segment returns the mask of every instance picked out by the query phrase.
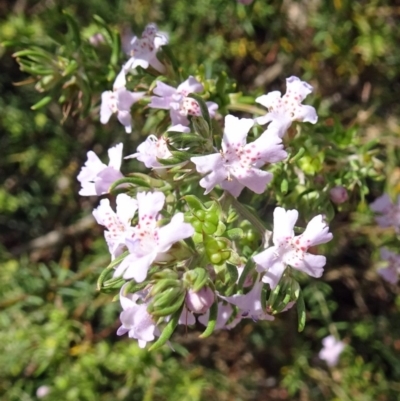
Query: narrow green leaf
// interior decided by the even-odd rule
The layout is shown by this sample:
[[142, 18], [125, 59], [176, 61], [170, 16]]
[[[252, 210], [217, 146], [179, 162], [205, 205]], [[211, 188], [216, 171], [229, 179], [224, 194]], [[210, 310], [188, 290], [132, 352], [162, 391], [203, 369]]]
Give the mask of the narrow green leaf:
[[26, 49], [26, 50], [19, 51], [12, 54], [13, 57], [30, 57], [28, 58], [35, 57], [33, 58], [38, 57], [38, 58], [47, 60], [52, 62], [54, 57], [52, 58], [48, 53], [41, 49], [35, 50], [30, 49]]
[[182, 197], [187, 203], [190, 208], [191, 209], [196, 211], [197, 210], [206, 210], [203, 204], [200, 200], [200, 199], [193, 195], [187, 195]]
[[52, 101], [52, 97], [51, 96], [47, 96], [43, 98], [42, 99], [32, 106], [31, 107], [32, 110], [37, 110], [45, 106], [51, 102]]
[[215, 328], [217, 320], [218, 312], [218, 303], [216, 300], [213, 305], [210, 307], [210, 311], [209, 320], [207, 326], [205, 330], [199, 337], [201, 338], [205, 338], [211, 335], [213, 332]]
[[183, 303], [180, 309], [179, 309], [172, 315], [170, 320], [162, 332], [159, 338], [155, 343], [150, 346], [149, 351], [153, 351], [160, 348], [162, 346], [169, 340], [178, 324], [181, 313], [183, 308]]
[[196, 133], [198, 133], [201, 137], [205, 138], [209, 138], [210, 136], [210, 130], [209, 126], [204, 118], [202, 117], [193, 116], [191, 120], [192, 120], [193, 127]]
[[103, 271], [100, 275], [97, 282], [97, 288], [99, 291], [102, 287], [103, 283], [116, 265], [118, 265], [129, 253], [130, 252], [126, 251], [123, 253], [111, 262]]
[[187, 96], [194, 99], [198, 102], [198, 103], [200, 107], [202, 115], [209, 128], [210, 134], [212, 134], [212, 127], [211, 120], [208, 109], [206, 103], [202, 97], [197, 94], [193, 93], [192, 93]]
[[305, 304], [302, 292], [300, 290], [297, 302], [298, 323], [298, 330], [299, 332], [303, 331], [305, 326], [306, 320], [306, 315]]
[[197, 274], [197, 276], [194, 283], [192, 289], [194, 290], [193, 291], [197, 292], [203, 288], [206, 284], [209, 278], [209, 275], [207, 271], [203, 268], [197, 267], [195, 270]]
[[249, 258], [246, 263], [244, 268], [241, 274], [238, 282], [238, 286], [240, 290], [244, 288], [243, 287], [245, 280], [254, 267], [254, 261], [251, 259], [253, 258]]
[[63, 13], [67, 23], [69, 31], [71, 35], [72, 41], [75, 45], [75, 49], [77, 49], [81, 46], [81, 42], [80, 29], [78, 24], [76, 20], [64, 10]]
[[237, 267], [229, 263], [226, 263], [227, 268], [229, 275], [229, 279], [230, 283], [236, 283], [238, 278], [238, 271]]
[[110, 64], [115, 66], [119, 64], [120, 55], [121, 51], [121, 41], [119, 33], [115, 31], [113, 31], [111, 36], [112, 42], [112, 51], [110, 59]]

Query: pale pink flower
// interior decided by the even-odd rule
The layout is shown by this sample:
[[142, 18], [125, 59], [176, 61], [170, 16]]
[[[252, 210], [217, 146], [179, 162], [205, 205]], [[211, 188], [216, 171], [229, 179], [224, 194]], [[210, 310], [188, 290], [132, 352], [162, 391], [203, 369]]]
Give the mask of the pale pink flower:
[[134, 233], [134, 229], [132, 226], [131, 221], [135, 214], [137, 209], [137, 201], [126, 194], [119, 194], [116, 198], [116, 212], [113, 211], [111, 207], [108, 199], [102, 199], [99, 206], [92, 212], [98, 224], [104, 225], [107, 229], [104, 234], [110, 253], [113, 259], [119, 255], [125, 246], [125, 239], [133, 237]]
[[387, 267], [379, 269], [378, 273], [383, 279], [392, 284], [396, 284], [398, 282], [400, 271], [400, 255], [394, 253], [390, 251], [386, 248], [382, 248], [380, 251], [381, 257], [382, 259], [387, 261]]
[[346, 202], [348, 199], [348, 193], [346, 189], [342, 186], [335, 186], [329, 191], [329, 195], [332, 202], [336, 204], [340, 204]]
[[[150, 135], [147, 139], [138, 146], [137, 152], [131, 155], [125, 157], [125, 159], [136, 158], [140, 161], [144, 163], [147, 168], [160, 169], [168, 167], [160, 163], [157, 159], [169, 159], [172, 155], [167, 145], [167, 139], [162, 135], [159, 139], [154, 135]], [[184, 132], [188, 132], [190, 130], [188, 128], [181, 125], [170, 127], [168, 131]]]
[[215, 298], [214, 290], [213, 292], [209, 287], [204, 287], [196, 292], [191, 289], [189, 289], [186, 295], [185, 300], [186, 306], [188, 309], [190, 311], [197, 314], [204, 314], [211, 306], [214, 302]]
[[[233, 309], [231, 305], [222, 303], [224, 302], [218, 302], [218, 311], [215, 328], [214, 330], [226, 329], [230, 329], [236, 326], [240, 321], [241, 317], [235, 319], [228, 324], [227, 322], [231, 319], [233, 313]], [[207, 326], [209, 321], [210, 310], [207, 310], [204, 314], [198, 317], [198, 321], [205, 326]]]
[[257, 279], [252, 289], [246, 294], [241, 295], [237, 294], [230, 296], [224, 296], [220, 295], [218, 296], [227, 302], [236, 306], [239, 308], [239, 316], [242, 318], [250, 318], [256, 321], [261, 320], [274, 320], [274, 317], [265, 312], [262, 307], [261, 297], [262, 297], [263, 282], [262, 282]]
[[134, 234], [133, 238], [126, 238], [125, 243], [130, 253], [119, 265], [114, 273], [114, 277], [123, 276], [124, 279], [133, 279], [137, 282], [143, 282], [146, 278], [148, 270], [153, 262], [170, 260], [171, 256], [167, 253], [173, 244], [185, 238], [191, 237], [194, 233], [194, 229], [189, 223], [185, 223], [183, 213], [178, 213], [173, 216], [169, 224], [159, 227], [157, 222], [161, 216], [159, 213], [165, 202], [165, 195], [161, 192], [144, 192], [137, 194], [139, 220], [138, 224], [134, 228]]
[[288, 265], [313, 277], [321, 277], [326, 261], [326, 257], [321, 255], [314, 255], [307, 252], [309, 247], [325, 243], [331, 240], [333, 236], [322, 215], [315, 216], [308, 224], [303, 234], [295, 237], [293, 229], [298, 218], [298, 214], [297, 210], [286, 210], [278, 206], [274, 211], [274, 219], [273, 246], [254, 256], [253, 259], [256, 263], [258, 272], [265, 272], [262, 281], [269, 284], [273, 290], [277, 285], [285, 270]]
[[124, 177], [120, 171], [122, 156], [123, 144], [121, 143], [108, 150], [109, 159], [110, 159], [108, 166], [103, 163], [93, 151], [87, 152], [88, 159], [76, 179], [81, 183], [81, 189], [79, 195], [86, 196], [100, 195], [108, 193], [109, 187], [116, 181]]
[[165, 137], [158, 138], [154, 135], [150, 135], [147, 139], [138, 146], [137, 152], [131, 155], [125, 157], [125, 159], [136, 158], [140, 161], [144, 163], [147, 168], [164, 168], [167, 167], [160, 163], [157, 159], [169, 159], [172, 155], [167, 146], [167, 142]]
[[157, 53], [161, 47], [168, 43], [168, 38], [166, 34], [158, 31], [156, 24], [152, 23], [147, 25], [140, 39], [138, 37], [134, 36], [130, 43], [131, 44], [127, 50], [131, 57], [123, 67], [123, 71], [126, 73], [139, 67], [139, 66], [146, 70], [150, 66], [161, 73], [165, 73], [165, 66], [157, 59]]
[[116, 334], [120, 336], [128, 333], [129, 338], [137, 339], [140, 348], [144, 348], [148, 342], [153, 341], [155, 337], [160, 335], [160, 331], [152, 317], [147, 311], [148, 304], [152, 301], [148, 297], [148, 290], [140, 291], [134, 294], [124, 294], [125, 285], [121, 288], [120, 295], [120, 302], [123, 309], [120, 316], [121, 325]]
[[278, 162], [286, 158], [287, 154], [284, 150], [281, 139], [275, 135], [262, 135], [253, 142], [246, 144], [246, 138], [249, 131], [254, 124], [253, 119], [240, 119], [228, 114], [225, 118], [225, 124], [224, 133], [222, 141], [222, 150], [218, 153], [203, 156], [193, 157], [190, 159], [196, 166], [197, 171], [201, 174], [208, 174], [200, 180], [200, 184], [205, 190], [206, 195], [218, 184], [224, 189], [228, 191], [235, 197], [239, 196], [245, 186], [259, 195], [264, 192], [267, 184], [272, 180], [273, 175], [269, 172], [260, 170], [261, 167], [268, 163]]
[[[132, 129], [131, 106], [144, 96], [145, 92], [130, 92], [124, 87], [120, 87], [113, 91], [106, 91], [102, 93], [102, 98], [100, 110], [100, 122], [105, 125], [109, 120], [112, 114], [116, 114], [119, 121], [125, 128], [127, 133], [131, 133]], [[117, 79], [115, 84], [118, 84]]]
[[279, 137], [283, 137], [285, 133], [292, 123], [294, 121], [309, 122], [315, 124], [318, 119], [315, 108], [311, 106], [301, 104], [305, 97], [313, 91], [312, 86], [296, 77], [293, 76], [286, 79], [287, 87], [287, 93], [281, 97], [281, 92], [275, 91], [257, 98], [256, 102], [268, 108], [268, 113], [264, 116], [257, 118], [256, 120], [258, 124], [263, 125], [269, 123], [269, 132], [275, 132]]
[[379, 226], [384, 227], [389, 227], [393, 226], [398, 234], [400, 231], [400, 195], [397, 199], [397, 204], [393, 204], [388, 194], [386, 193], [376, 199], [370, 206], [371, 210], [381, 214], [380, 216], [374, 217]]
[[[149, 106], [153, 108], [169, 110], [171, 119], [173, 125], [179, 125], [188, 126], [189, 124], [188, 115], [197, 116], [201, 116], [201, 112], [200, 107], [196, 100], [186, 97], [191, 93], [196, 93], [204, 91], [204, 86], [191, 75], [187, 80], [182, 83], [176, 88], [170, 86], [158, 80], [156, 87], [153, 91], [156, 96], [152, 97]], [[210, 117], [214, 117], [219, 105], [213, 102], [206, 102], [210, 116]]]
[[39, 387], [38, 387], [36, 391], [36, 397], [39, 398], [43, 398], [47, 396], [47, 395], [51, 393], [51, 387], [47, 385], [43, 385]]
[[196, 319], [193, 313], [194, 312], [189, 311], [185, 305], [184, 306], [179, 319], [178, 324], [187, 325], [185, 326], [193, 325], [196, 323]]
[[340, 355], [345, 347], [346, 344], [341, 341], [336, 339], [333, 335], [329, 335], [322, 340], [323, 347], [319, 353], [319, 358], [327, 363], [328, 366], [332, 367], [336, 366], [339, 360]]

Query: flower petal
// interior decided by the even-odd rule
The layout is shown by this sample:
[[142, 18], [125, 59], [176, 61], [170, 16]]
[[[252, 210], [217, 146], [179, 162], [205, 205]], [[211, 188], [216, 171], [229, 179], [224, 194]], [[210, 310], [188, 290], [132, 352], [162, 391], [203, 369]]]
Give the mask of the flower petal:
[[155, 192], [141, 192], [137, 194], [138, 207], [139, 211], [139, 217], [140, 221], [145, 220], [143, 219], [149, 218], [154, 220], [158, 214], [158, 212], [162, 209], [165, 202], [165, 195], [161, 192], [157, 191]]
[[183, 213], [178, 213], [173, 216], [170, 223], [162, 227], [158, 230], [158, 234], [159, 238], [157, 250], [158, 253], [166, 252], [175, 243], [185, 238], [191, 237], [194, 233], [194, 229], [192, 225], [184, 222], [184, 217]]
[[318, 278], [322, 276], [323, 272], [323, 268], [326, 263], [326, 257], [321, 255], [314, 255], [307, 252], [304, 256], [303, 260], [299, 261], [296, 265], [292, 265], [292, 267], [305, 273], [313, 277]]
[[317, 215], [309, 222], [303, 234], [298, 237], [300, 244], [308, 249], [309, 247], [325, 243], [330, 241], [333, 237], [332, 233], [329, 232], [329, 228], [322, 215]]
[[119, 143], [113, 147], [108, 150], [109, 162], [108, 166], [114, 168], [114, 169], [119, 171], [121, 166], [122, 158], [123, 147], [123, 143]]
[[241, 147], [246, 144], [246, 140], [249, 130], [253, 127], [254, 123], [253, 119], [248, 119], [244, 118], [240, 119], [231, 115], [227, 115], [225, 118], [225, 125], [223, 138], [222, 143], [222, 148], [225, 153], [228, 149]]
[[285, 243], [287, 239], [294, 237], [294, 233], [293, 229], [296, 222], [298, 218], [298, 210], [286, 210], [280, 207], [276, 207], [274, 211], [274, 221], [273, 244], [277, 245]]

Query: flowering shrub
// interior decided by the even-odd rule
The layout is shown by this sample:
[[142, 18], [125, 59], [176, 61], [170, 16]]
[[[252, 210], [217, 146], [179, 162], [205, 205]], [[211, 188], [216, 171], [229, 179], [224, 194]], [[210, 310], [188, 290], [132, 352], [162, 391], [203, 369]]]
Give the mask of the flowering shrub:
[[[170, 111], [163, 119], [163, 129], [157, 128], [138, 148], [136, 153], [125, 158], [136, 158], [151, 170], [146, 173], [132, 172], [122, 176], [121, 170], [123, 143], [109, 149], [109, 165], [104, 165], [93, 151], [88, 151], [88, 160], [77, 177], [81, 185], [80, 195], [88, 196], [119, 193], [116, 197], [116, 213], [107, 198], [92, 212], [97, 222], [106, 228], [105, 237], [112, 260], [98, 280], [98, 290], [118, 293], [122, 308], [119, 335], [128, 333], [129, 337], [137, 339], [141, 347], [158, 338], [151, 348], [156, 348], [168, 341], [178, 324], [193, 325], [197, 320], [206, 327], [201, 337], [210, 336], [215, 329], [231, 328], [247, 317], [257, 320], [273, 320], [275, 314], [287, 310], [298, 302], [299, 330], [304, 329], [305, 309], [300, 287], [293, 269], [317, 278], [322, 275], [326, 257], [308, 252], [310, 248], [332, 240], [324, 214], [312, 218], [301, 235], [294, 237], [294, 228], [298, 215], [297, 211], [276, 207], [274, 213], [273, 246], [269, 246], [270, 231], [266, 227], [271, 225], [238, 199], [245, 188], [273, 204], [268, 186], [273, 179], [272, 166], [277, 163], [290, 163], [283, 139], [293, 122], [317, 122], [316, 110], [312, 106], [301, 104], [313, 89], [311, 85], [293, 76], [287, 79], [287, 92], [282, 96], [278, 90], [254, 99], [268, 109], [266, 115], [255, 118], [242, 118], [224, 113], [217, 102], [205, 100], [215, 96], [212, 79], [201, 82], [192, 76], [175, 87], [165, 83], [179, 79], [169, 52], [163, 55], [163, 62], [157, 57], [168, 43], [167, 35], [158, 31], [155, 24], [148, 24], [139, 40], [136, 36], [131, 40], [130, 59], [122, 65], [111, 90], [104, 91], [101, 97], [100, 122], [106, 124], [114, 112], [128, 134], [141, 128], [132, 126], [131, 106], [138, 101], [150, 108]], [[146, 77], [146, 68], [158, 79], [144, 91], [131, 91], [139, 82], [139, 76]], [[254, 225], [256, 238], [249, 242], [241, 225], [249, 223]], [[199, 186], [205, 189], [204, 195], [199, 192]]]

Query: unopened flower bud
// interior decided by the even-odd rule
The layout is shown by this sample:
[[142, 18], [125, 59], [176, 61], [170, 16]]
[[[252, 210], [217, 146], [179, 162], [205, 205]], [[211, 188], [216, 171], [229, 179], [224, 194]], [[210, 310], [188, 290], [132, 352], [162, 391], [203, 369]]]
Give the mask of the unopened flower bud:
[[92, 35], [89, 39], [90, 44], [97, 47], [98, 46], [101, 44], [105, 43], [105, 39], [104, 37], [101, 33], [97, 33], [93, 35]]
[[213, 303], [215, 299], [215, 295], [213, 291], [208, 287], [204, 287], [197, 292], [195, 292], [191, 289], [188, 291], [185, 299], [187, 308], [191, 311], [198, 314], [203, 314], [210, 308]]
[[348, 193], [346, 189], [342, 186], [336, 186], [329, 191], [330, 198], [332, 202], [336, 204], [340, 204], [346, 202], [348, 199]]

